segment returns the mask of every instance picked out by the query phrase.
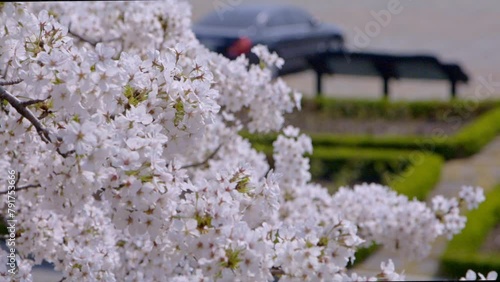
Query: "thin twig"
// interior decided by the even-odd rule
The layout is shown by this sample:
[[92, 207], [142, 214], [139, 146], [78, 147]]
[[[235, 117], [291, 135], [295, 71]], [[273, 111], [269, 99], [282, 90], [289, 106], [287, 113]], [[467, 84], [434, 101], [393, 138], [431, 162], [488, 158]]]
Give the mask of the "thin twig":
[[10, 60], [7, 64], [5, 69], [3, 73], [2, 74], [2, 78], [4, 79], [6, 78], [9, 66], [9, 63], [12, 61]]
[[[36, 129], [41, 138], [45, 143], [49, 143], [53, 142], [50, 138], [50, 131], [42, 125], [39, 118], [35, 117], [33, 113], [25, 105], [34, 102], [42, 102], [45, 100], [34, 100], [22, 102], [16, 97], [7, 91], [0, 85], [0, 100], [3, 99], [7, 100], [10, 105], [16, 109], [19, 114], [30, 121], [31, 123]], [[65, 158], [69, 155], [75, 153], [75, 149], [62, 154], [58, 147], [56, 150], [59, 154]], [[61, 143], [62, 138], [58, 136], [55, 136], [56, 140], [53, 140]]]
[[76, 152], [75, 150], [71, 150], [65, 153], [62, 153], [58, 147], [56, 150], [61, 156], [65, 158], [72, 154]]
[[105, 40], [94, 40], [87, 38], [72, 31], [71, 30], [71, 22], [68, 26], [68, 34], [69, 34], [81, 41], [86, 42], [90, 44], [95, 47], [99, 43], [110, 42], [120, 40], [120, 38], [109, 39]]
[[34, 126], [44, 142], [49, 143], [50, 141], [50, 134], [49, 130], [44, 127], [41, 123], [29, 109], [25, 107], [22, 103], [18, 98], [11, 94], [2, 87], [0, 85], [0, 99], [4, 99], [8, 101], [10, 105], [14, 107], [20, 115], [29, 120], [33, 126]]
[[94, 41], [90, 39], [82, 37], [82, 36], [77, 34], [73, 32], [68, 29], [68, 33], [72, 35], [72, 36], [77, 38], [78, 40], [89, 43], [90, 44], [95, 47], [96, 47], [97, 43], [99, 43], [98, 41]]
[[30, 100], [21, 102], [21, 105], [25, 107], [28, 106], [46, 101], [46, 99], [32, 99], [34, 100]]
[[91, 40], [73, 32], [72, 30], [71, 32], [71, 21], [68, 26], [68, 34], [71, 34], [72, 36], [77, 38], [78, 40], [89, 43], [90, 44], [95, 47], [99, 42]]
[[0, 86], [5, 86], [18, 84], [22, 82], [24, 80], [22, 79], [15, 79], [17, 80], [4, 81], [0, 81]]
[[[111, 59], [115, 60], [119, 60], [121, 56], [121, 54], [123, 51], [124, 45], [123, 40], [121, 40], [120, 49], [120, 51], [116, 52], [116, 55]], [[117, 40], [119, 39], [114, 39]]]
[[16, 188], [21, 178], [21, 174], [19, 170], [17, 173], [17, 177], [15, 182], [14, 185]]
[[276, 277], [276, 276], [279, 277], [285, 274], [286, 273], [282, 270], [274, 267], [272, 268], [271, 269], [271, 274]]
[[[21, 186], [16, 188], [14, 191], [19, 192], [17, 191], [27, 190], [33, 188], [38, 188], [42, 187], [38, 184], [31, 184], [29, 185]], [[0, 191], [0, 195], [3, 195], [8, 194], [9, 191], [8, 190], [6, 191]]]
[[209, 160], [213, 158], [221, 148], [222, 146], [222, 144], [220, 144], [216, 149], [216, 150], [209, 155], [204, 161], [192, 164], [186, 165], [181, 167], [181, 169], [183, 169], [200, 166], [207, 164]]

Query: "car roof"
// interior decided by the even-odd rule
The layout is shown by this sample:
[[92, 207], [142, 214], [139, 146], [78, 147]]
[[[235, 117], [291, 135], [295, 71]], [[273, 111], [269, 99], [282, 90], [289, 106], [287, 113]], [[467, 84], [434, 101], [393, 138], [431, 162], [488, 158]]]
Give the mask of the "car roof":
[[205, 24], [212, 25], [225, 25], [225, 22], [240, 22], [244, 25], [248, 25], [253, 19], [254, 23], [259, 19], [257, 18], [269, 18], [281, 12], [291, 11], [304, 13], [308, 13], [308, 12], [292, 5], [280, 4], [261, 3], [257, 4], [253, 3], [254, 4], [243, 4], [224, 11], [214, 11], [203, 18], [199, 23], [203, 25]]
[[270, 3], [253, 3], [251, 4], [242, 4], [232, 8], [225, 12], [238, 11], [244, 11], [252, 13], [265, 12], [273, 12], [281, 10], [286, 10], [292, 8], [296, 8], [295, 6], [291, 5], [284, 4]]

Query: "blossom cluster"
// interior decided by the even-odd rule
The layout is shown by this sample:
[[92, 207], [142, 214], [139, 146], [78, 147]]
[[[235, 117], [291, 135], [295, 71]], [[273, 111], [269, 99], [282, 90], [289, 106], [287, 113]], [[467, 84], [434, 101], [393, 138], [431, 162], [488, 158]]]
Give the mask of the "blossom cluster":
[[[472, 281], [481, 280], [496, 281], [497, 279], [498, 275], [495, 271], [491, 271], [487, 274], [486, 278], [482, 273], [477, 273], [472, 270], [468, 270], [465, 277], [460, 278], [460, 281]], [[478, 278], [479, 276], [479, 280]]]
[[[440, 235], [457, 234], [463, 227], [466, 219], [459, 214], [459, 202], [473, 209], [483, 200], [482, 190], [467, 187], [457, 199], [435, 198], [432, 208], [397, 194], [388, 188], [375, 184], [344, 188], [332, 196], [322, 187], [311, 182], [307, 154], [313, 150], [310, 138], [291, 127], [283, 128], [284, 114], [300, 107], [300, 96], [281, 80], [273, 78], [273, 69], [281, 66], [284, 61], [261, 46], [252, 49], [264, 63], [250, 66], [244, 55], [232, 61], [209, 51], [196, 40], [190, 28], [188, 3], [168, 0], [161, 2], [124, 2], [0, 4], [0, 74], [3, 82], [0, 87], [0, 170], [14, 169], [20, 173], [19, 181], [18, 218], [21, 226], [16, 243], [18, 273], [11, 278], [0, 264], [0, 278], [31, 281], [30, 269], [44, 260], [50, 262], [70, 281], [163, 281], [167, 278], [173, 281], [268, 281], [278, 277], [283, 281], [402, 279], [395, 271], [392, 261], [382, 263], [379, 276], [365, 277], [346, 273], [346, 266], [354, 261], [357, 248], [373, 241], [398, 249], [417, 258], [426, 256], [433, 240]], [[273, 166], [238, 133], [243, 129], [253, 132], [282, 131], [274, 145]], [[0, 249], [0, 262], [7, 257]]]

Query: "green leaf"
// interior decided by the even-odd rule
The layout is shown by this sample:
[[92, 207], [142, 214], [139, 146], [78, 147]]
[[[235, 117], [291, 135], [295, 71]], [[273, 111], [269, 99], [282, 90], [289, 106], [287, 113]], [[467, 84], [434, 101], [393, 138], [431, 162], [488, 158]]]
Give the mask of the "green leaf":
[[227, 268], [234, 270], [238, 268], [239, 267], [239, 263], [243, 260], [240, 257], [240, 255], [242, 251], [240, 250], [234, 250], [230, 248], [228, 248], [227, 250], [226, 248], [226, 253], [227, 261], [221, 263], [221, 266]]
[[178, 98], [176, 103], [174, 106], [174, 107], [176, 111], [174, 119], [174, 125], [177, 127], [183, 119], [185, 115], [184, 105], [180, 98]]

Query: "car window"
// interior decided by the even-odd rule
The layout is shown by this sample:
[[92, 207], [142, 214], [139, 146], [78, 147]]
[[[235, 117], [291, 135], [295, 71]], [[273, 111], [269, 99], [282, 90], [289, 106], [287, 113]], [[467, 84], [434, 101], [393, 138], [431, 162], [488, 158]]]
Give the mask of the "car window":
[[310, 24], [312, 17], [308, 13], [302, 10], [298, 9], [288, 9], [284, 10], [277, 11], [271, 14], [269, 19], [266, 25], [272, 27], [288, 25], [303, 24]]
[[274, 27], [286, 25], [290, 24], [289, 21], [288, 21], [285, 13], [273, 13], [270, 17], [267, 22], [267, 26], [272, 27]]
[[213, 13], [209, 15], [200, 21], [199, 24], [204, 26], [225, 27], [249, 27], [256, 24], [257, 13], [246, 11], [242, 11], [234, 10], [234, 11], [223, 13], [220, 15], [217, 13]]
[[288, 11], [288, 20], [289, 24], [308, 24], [311, 22], [312, 18], [308, 13], [302, 10], [296, 9], [292, 9]]

